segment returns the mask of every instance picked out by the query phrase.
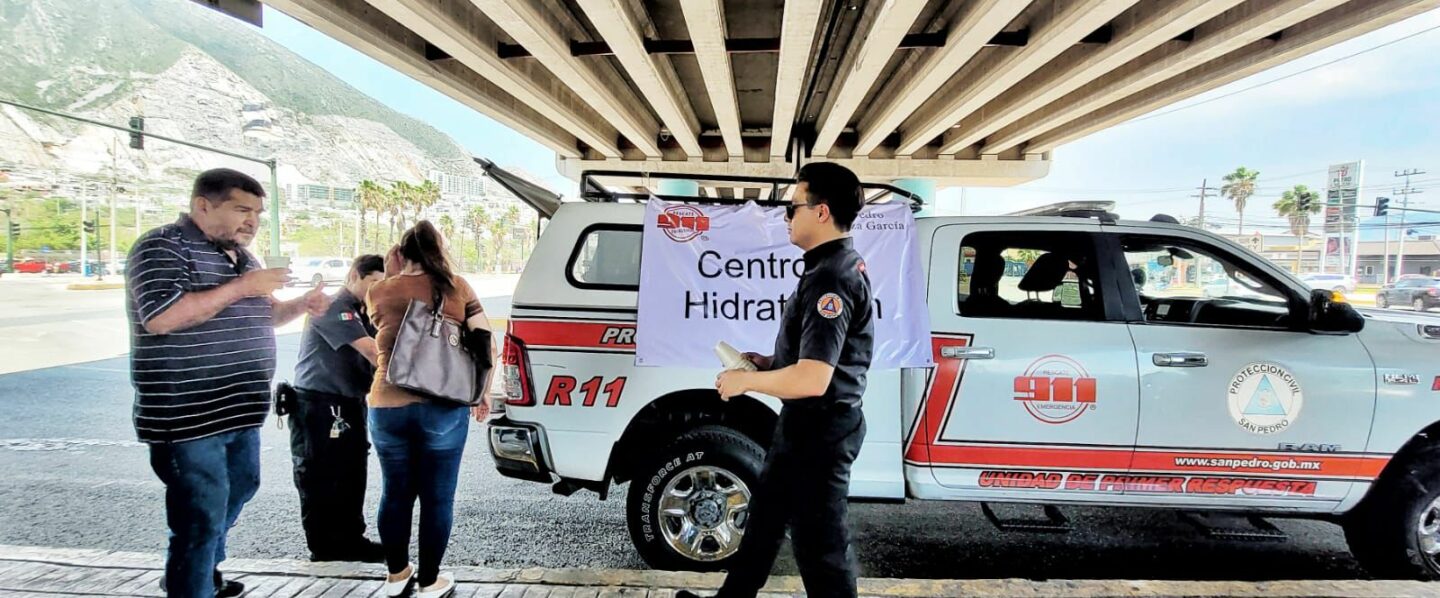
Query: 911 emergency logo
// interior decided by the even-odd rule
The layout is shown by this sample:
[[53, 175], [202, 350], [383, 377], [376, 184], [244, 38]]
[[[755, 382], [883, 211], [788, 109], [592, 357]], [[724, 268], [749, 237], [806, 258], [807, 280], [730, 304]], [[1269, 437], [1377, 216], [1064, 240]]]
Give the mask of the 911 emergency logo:
[[1077, 419], [1097, 407], [1097, 380], [1089, 375], [1083, 366], [1072, 358], [1060, 355], [1049, 355], [1034, 361], [1022, 376], [1016, 377], [1014, 381], [1015, 401], [1021, 401], [1029, 414], [1037, 420], [1049, 424], [1064, 424]]
[[1230, 415], [1240, 427], [1253, 434], [1266, 435], [1280, 432], [1288, 428], [1297, 418], [1303, 406], [1303, 393], [1297, 378], [1290, 372], [1281, 366], [1265, 363], [1253, 363], [1246, 366], [1233, 378], [1228, 387], [1228, 407]]
[[662, 213], [658, 215], [657, 226], [667, 236], [675, 242], [688, 242], [710, 230], [710, 220], [696, 207], [685, 205], [667, 207]]
[[820, 315], [827, 319], [833, 319], [841, 315], [844, 309], [843, 302], [839, 296], [835, 293], [827, 293], [820, 298], [817, 303], [817, 310]]

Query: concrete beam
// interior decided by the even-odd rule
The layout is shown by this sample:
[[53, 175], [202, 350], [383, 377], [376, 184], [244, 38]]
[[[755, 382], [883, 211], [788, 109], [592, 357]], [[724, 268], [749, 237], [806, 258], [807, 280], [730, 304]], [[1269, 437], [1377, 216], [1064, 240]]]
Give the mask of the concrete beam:
[[638, 26], [638, 15], [630, 14], [621, 0], [579, 0], [579, 5], [644, 96], [655, 110], [667, 129], [689, 158], [703, 158], [703, 151], [699, 143], [699, 123], [672, 69], [657, 56], [651, 55], [644, 47], [644, 36]]
[[739, 108], [730, 58], [726, 46], [726, 24], [722, 0], [689, 0], [681, 3], [682, 11], [711, 104], [728, 153], [733, 158], [743, 156], [744, 150], [741, 142]]
[[581, 157], [576, 136], [548, 119], [524, 102], [457, 62], [452, 61], [430, 62], [424, 58], [425, 40], [361, 0], [266, 0], [266, 3], [317, 30], [424, 84], [533, 139], [565, 158]]
[[1145, 0], [1113, 22], [1115, 35], [1111, 42], [1098, 47], [1076, 47], [961, 122], [960, 127], [946, 130], [940, 154], [950, 154], [981, 141], [987, 136], [1142, 55], [1229, 10], [1244, 0]]
[[1253, 43], [1240, 50], [1166, 83], [1082, 117], [1073, 124], [1047, 132], [1025, 146], [1025, 152], [1042, 152], [1147, 113], [1244, 78], [1440, 6], [1440, 0], [1356, 0], [1285, 30], [1278, 42], [1266, 39]]
[[1037, 15], [1031, 26], [1033, 33], [1027, 45], [1005, 57], [993, 68], [985, 70], [977, 80], [956, 81], [930, 99], [912, 119], [912, 123], [902, 125], [902, 136], [898, 155], [912, 155], [966, 117], [1048, 63], [1056, 57], [1134, 4], [1136, 0], [1077, 0], [1051, 5]]
[[823, 0], [786, 0], [783, 11], [780, 49], [777, 71], [770, 151], [771, 158], [783, 158], [790, 141], [801, 92], [823, 4]]
[[868, 155], [907, 118], [911, 116], [927, 99], [931, 97], [1000, 32], [1008, 25], [1028, 6], [1028, 2], [1016, 0], [977, 0], [949, 29], [944, 47], [934, 53], [921, 64], [906, 84], [892, 95], [886, 95], [881, 106], [873, 106], [858, 124], [859, 140], [854, 151], [854, 155]]
[[[1001, 160], [967, 160], [947, 159], [927, 160], [905, 159], [876, 159], [865, 156], [845, 159], [823, 160], [842, 164], [853, 170], [864, 181], [887, 183], [895, 179], [912, 178], [933, 178], [941, 188], [953, 186], [994, 187], [1012, 186], [1042, 178], [1048, 174], [1050, 163], [1049, 159]], [[590, 160], [557, 157], [557, 170], [565, 177], [578, 181], [583, 170], [609, 170], [635, 172], [632, 185], [643, 185], [647, 173], [689, 174], [701, 180], [710, 175], [736, 175], [783, 178], [794, 177], [795, 165], [779, 161], [762, 162], [628, 161], [614, 159]]]
[[621, 82], [610, 80], [601, 74], [596, 66], [571, 55], [569, 37], [558, 20], [544, 10], [542, 3], [526, 0], [470, 0], [485, 14], [525, 48], [560, 80], [586, 101], [648, 158], [660, 158], [661, 153], [657, 143], [659, 124], [647, 112], [636, 109], [640, 101]]
[[875, 83], [926, 4], [925, 0], [890, 0], [882, 4], [868, 31], [851, 45], [851, 55], [856, 56], [853, 65], [844, 71], [847, 75], [837, 89], [832, 89], [828, 112], [823, 117], [816, 140], [812, 148], [812, 155], [823, 156], [830, 152], [837, 138], [849, 124], [857, 109]]
[[1013, 148], [1045, 132], [1219, 58], [1284, 29], [1343, 4], [1346, 0], [1251, 0], [1198, 27], [1193, 42], [1169, 42], [1124, 66], [1065, 96], [1001, 129], [987, 138], [981, 153], [999, 153]]
[[373, 6], [486, 79], [503, 88], [547, 118], [574, 134], [600, 154], [610, 157], [620, 157], [618, 131], [546, 69], [533, 61], [504, 61], [494, 50], [500, 40], [498, 28], [466, 3], [443, 3], [436, 0], [366, 0]]

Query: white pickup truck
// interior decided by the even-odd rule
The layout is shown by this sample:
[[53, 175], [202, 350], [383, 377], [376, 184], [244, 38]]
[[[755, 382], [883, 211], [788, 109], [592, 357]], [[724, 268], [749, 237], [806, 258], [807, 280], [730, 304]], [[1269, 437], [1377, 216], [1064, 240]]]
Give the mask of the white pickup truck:
[[[1064, 505], [1170, 508], [1205, 522], [1217, 510], [1245, 516], [1246, 527], [1202, 527], [1213, 534], [1262, 538], [1280, 533], [1261, 516], [1315, 518], [1343, 525], [1353, 553], [1378, 577], [1440, 578], [1440, 370], [1440, 318], [1387, 312], [1360, 312], [1227, 239], [1159, 217], [1154, 221], [1117, 221], [1104, 212], [1056, 216], [919, 218], [916, 225], [926, 272], [935, 368], [872, 371], [863, 403], [870, 433], [851, 475], [853, 500], [937, 500], [985, 502], [984, 512], [1001, 530], [1065, 530]], [[643, 204], [586, 202], [561, 205], [541, 237], [515, 292], [504, 353], [507, 406], [488, 428], [491, 451], [501, 474], [548, 484], [564, 495], [588, 488], [607, 498], [613, 485], [627, 483], [627, 525], [639, 553], [655, 568], [718, 570], [735, 553], [744, 528], [748, 503], [778, 411], [778, 401], [742, 397], [723, 403], [712, 388], [718, 367], [646, 368], [634, 364]], [[1028, 503], [1044, 517], [1000, 518], [988, 503]]]

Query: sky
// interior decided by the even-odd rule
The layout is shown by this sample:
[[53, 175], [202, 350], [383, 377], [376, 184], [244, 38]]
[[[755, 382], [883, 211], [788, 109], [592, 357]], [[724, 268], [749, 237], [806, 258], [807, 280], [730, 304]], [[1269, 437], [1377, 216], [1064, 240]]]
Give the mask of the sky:
[[[938, 214], [997, 214], [1061, 201], [1113, 200], [1122, 217], [1144, 219], [1161, 212], [1185, 219], [1198, 214], [1197, 192], [1203, 181], [1218, 189], [1221, 177], [1241, 165], [1260, 172], [1259, 189], [1246, 208], [1244, 232], [1281, 232], [1287, 227], [1270, 205], [1296, 183], [1323, 190], [1328, 164], [1364, 161], [1361, 203], [1372, 203], [1377, 195], [1390, 195], [1403, 180], [1392, 175], [1398, 170], [1417, 169], [1429, 172], [1412, 178], [1411, 208], [1440, 208], [1440, 10], [1434, 10], [1056, 148], [1048, 177], [1010, 188], [949, 188], [938, 192]], [[528, 171], [562, 194], [573, 196], [576, 184], [556, 173], [554, 153], [532, 140], [267, 6], [263, 34], [396, 110], [431, 124], [477, 155]], [[1207, 219], [1234, 233], [1240, 219], [1230, 202], [1212, 195], [1206, 204]], [[1415, 214], [1410, 218], [1440, 222], [1440, 217]], [[1440, 225], [1416, 230], [1440, 234]]]

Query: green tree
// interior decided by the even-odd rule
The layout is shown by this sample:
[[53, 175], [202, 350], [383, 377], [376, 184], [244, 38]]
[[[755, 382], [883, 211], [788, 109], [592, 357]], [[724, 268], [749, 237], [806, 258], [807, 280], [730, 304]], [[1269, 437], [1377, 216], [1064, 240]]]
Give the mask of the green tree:
[[365, 217], [367, 213], [374, 212], [376, 219], [375, 231], [376, 237], [374, 245], [378, 245], [379, 221], [379, 216], [386, 203], [386, 196], [388, 192], [385, 188], [373, 181], [367, 179], [360, 182], [356, 190], [356, 200], [358, 204], [360, 213], [360, 230], [359, 235], [362, 239], [366, 238], [366, 224]]
[[450, 214], [443, 214], [439, 219], [438, 225], [447, 242], [452, 245], [456, 245], [456, 224]]
[[1295, 263], [1293, 271], [1299, 273], [1301, 266], [1301, 256], [1305, 239], [1308, 234], [1312, 215], [1320, 213], [1321, 205], [1319, 194], [1311, 190], [1305, 185], [1296, 185], [1290, 190], [1285, 191], [1280, 199], [1275, 202], [1273, 206], [1277, 213], [1289, 221], [1290, 230], [1297, 238]]
[[413, 193], [413, 186], [403, 180], [392, 183], [386, 207], [386, 211], [389, 217], [390, 233], [389, 241], [391, 245], [395, 244], [397, 235], [404, 230], [404, 215], [412, 201]]
[[1243, 234], [1244, 213], [1248, 199], [1254, 194], [1259, 172], [1241, 166], [1231, 173], [1223, 176], [1224, 184], [1221, 189], [1221, 194], [1231, 200], [1239, 216], [1239, 222], [1237, 226], [1237, 234]]
[[467, 215], [466, 224], [473, 237], [475, 253], [475, 272], [482, 272], [486, 261], [483, 243], [485, 235], [490, 229], [492, 219], [483, 206], [473, 206]]
[[440, 190], [437, 184], [430, 180], [426, 180], [421, 184], [417, 186], [412, 186], [412, 193], [409, 206], [414, 212], [413, 221], [418, 222], [423, 211], [435, 205], [440, 200]]

